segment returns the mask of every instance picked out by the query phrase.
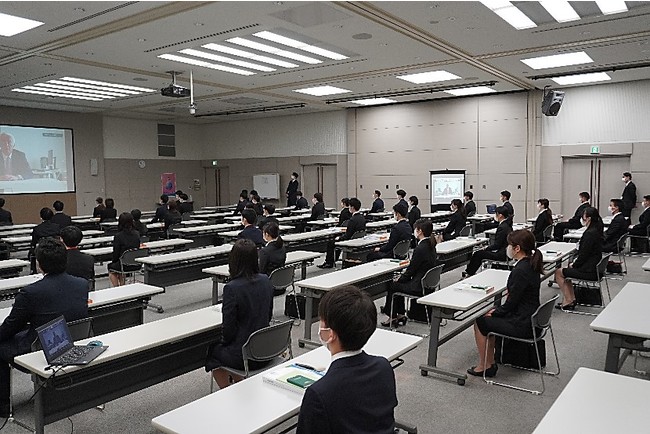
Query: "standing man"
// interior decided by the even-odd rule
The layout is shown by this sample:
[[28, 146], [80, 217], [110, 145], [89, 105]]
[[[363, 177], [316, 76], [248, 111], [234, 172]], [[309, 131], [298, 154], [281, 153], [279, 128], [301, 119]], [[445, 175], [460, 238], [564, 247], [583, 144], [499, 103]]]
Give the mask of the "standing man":
[[286, 191], [287, 201], [287, 207], [296, 206], [298, 187], [299, 189], [298, 175], [296, 172], [292, 172], [291, 179], [289, 183]]
[[589, 207], [590, 194], [587, 192], [580, 192], [579, 195], [580, 206], [576, 210], [573, 217], [572, 217], [566, 222], [561, 222], [555, 225], [554, 232], [554, 241], [562, 241], [565, 231], [571, 229], [578, 229], [582, 227], [581, 220], [583, 216], [585, 209]]
[[33, 174], [26, 157], [24, 153], [15, 149], [15, 142], [13, 136], [7, 133], [0, 133], [0, 149], [2, 156], [2, 162], [0, 162], [0, 181], [9, 181], [33, 178]]
[[621, 200], [623, 201], [623, 208], [621, 211], [624, 217], [630, 218], [632, 209], [636, 207], [636, 202], [637, 198], [636, 191], [636, 187], [632, 180], [632, 174], [629, 172], [624, 172], [623, 175], [622, 180], [625, 184], [625, 186], [621, 196]]

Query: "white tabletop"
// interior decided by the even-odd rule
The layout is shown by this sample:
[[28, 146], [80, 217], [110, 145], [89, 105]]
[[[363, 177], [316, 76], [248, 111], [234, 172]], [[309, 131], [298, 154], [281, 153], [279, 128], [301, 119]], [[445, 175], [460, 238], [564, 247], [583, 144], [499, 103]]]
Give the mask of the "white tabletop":
[[9, 259], [5, 260], [0, 260], [0, 270], [21, 267], [26, 267], [30, 265], [29, 261], [17, 259]]
[[480, 221], [490, 220], [494, 219], [495, 214], [476, 214], [470, 217], [467, 217], [467, 220], [479, 222]]
[[0, 235], [3, 237], [19, 236], [28, 234], [32, 234], [33, 228], [29, 228], [15, 229], [12, 228], [11, 230], [4, 230], [0, 232]]
[[341, 233], [345, 231], [345, 228], [336, 227], [330, 228], [307, 232], [289, 234], [281, 236], [285, 242], [292, 242], [301, 241], [318, 238], [331, 236], [334, 233]]
[[[263, 375], [256, 375], [227, 388], [199, 399], [186, 405], [157, 417], [152, 420], [152, 425], [162, 432], [172, 434], [205, 434], [214, 433], [217, 426], [219, 432], [233, 434], [256, 433], [263, 432], [294, 415], [298, 414], [303, 395], [263, 382]], [[423, 338], [417, 336], [377, 329], [364, 347], [365, 352], [392, 360], [419, 345]], [[330, 361], [330, 352], [322, 346], [287, 362], [284, 364], [302, 363], [317, 367], [328, 368]], [[241, 413], [242, 409], [255, 409], [246, 413], [246, 417], [231, 417]]]
[[397, 220], [393, 219], [390, 219], [386, 220], [382, 220], [370, 222], [366, 223], [366, 228], [381, 228], [393, 226], [397, 224]]
[[453, 213], [450, 211], [438, 211], [431, 213], [427, 213], [421, 214], [421, 218], [434, 218], [450, 216]]
[[393, 216], [393, 212], [391, 211], [383, 211], [385, 212], [380, 212], [368, 213], [367, 215], [371, 217], [389, 218]]
[[150, 249], [155, 249], [185, 245], [195, 242], [192, 240], [180, 238], [173, 238], [171, 239], [164, 239], [153, 241], [149, 241], [142, 244], [142, 247]]
[[109, 304], [121, 302], [121, 301], [135, 299], [141, 297], [150, 296], [164, 292], [163, 288], [158, 287], [141, 283], [134, 283], [121, 286], [108, 288], [89, 292], [89, 299], [88, 304], [89, 308], [94, 308]]
[[639, 283], [635, 282], [628, 282], [619, 293], [592, 322], [590, 326], [593, 330], [606, 333], [611, 333], [643, 338], [650, 339], [650, 321], [648, 321], [648, 306], [650, 306], [650, 284]]
[[467, 248], [472, 246], [476, 246], [487, 242], [486, 238], [457, 237], [456, 239], [441, 242], [436, 245], [436, 250], [437, 254], [447, 254]]
[[179, 223], [182, 225], [190, 226], [201, 225], [205, 225], [206, 221], [205, 220], [195, 219], [192, 219], [188, 220], [183, 220]]
[[543, 256], [543, 262], [556, 262], [565, 258], [576, 250], [576, 244], [569, 242], [557, 242], [553, 241], [543, 245], [538, 248]]
[[[92, 218], [76, 218], [78, 219], [73, 218], [73, 222], [76, 224], [83, 223], [97, 223], [99, 222], [99, 218], [94, 218], [90, 217]], [[107, 222], [103, 223], [104, 224], [109, 222]]]
[[236, 208], [237, 206], [237, 204], [234, 204], [230, 205], [210, 206], [204, 206], [200, 209], [207, 210], [213, 210], [211, 211], [218, 210], [222, 210]]
[[338, 224], [338, 219], [336, 218], [325, 218], [327, 219], [320, 220], [316, 220], [308, 222], [309, 225], [320, 226], [329, 226]]
[[5, 290], [9, 290], [13, 289], [22, 288], [30, 284], [38, 281], [43, 278], [43, 274], [34, 274], [32, 275], [21, 276], [3, 279], [0, 279], [0, 291]]
[[[512, 227], [514, 231], [515, 230], [528, 229], [532, 227], [533, 226], [527, 223], [514, 223]], [[497, 230], [497, 228], [490, 228], [492, 229], [488, 229], [483, 232], [486, 236], [491, 235], [495, 235]]]
[[[146, 225], [148, 229], [156, 229], [164, 227], [164, 222], [156, 222], [154, 223], [149, 223]], [[109, 222], [105, 222], [101, 223], [101, 226], [110, 227], [117, 227], [119, 223], [116, 221], [111, 221]]]
[[196, 219], [200, 219], [223, 218], [230, 216], [232, 216], [232, 212], [222, 212], [218, 213], [207, 211], [209, 210], [206, 210], [202, 211], [197, 211], [192, 214], [192, 217]]
[[98, 244], [108, 243], [112, 243], [114, 239], [114, 235], [110, 235], [112, 236], [93, 237], [89, 238], [85, 238], [80, 241], [79, 246]]
[[7, 236], [7, 237], [0, 235], [2, 240], [8, 243], [13, 244], [30, 243], [32, 238], [31, 235], [29, 235]]
[[[302, 251], [292, 251], [287, 253], [285, 265], [289, 265], [298, 263], [303, 261], [307, 261], [315, 259], [321, 256], [322, 254], [318, 252]], [[229, 266], [226, 264], [218, 266], [206, 268], [202, 270], [204, 273], [222, 277], [229, 277]]]
[[[466, 311], [505, 290], [510, 271], [506, 270], [487, 269], [475, 275], [425, 296], [416, 300], [420, 304], [448, 308], [459, 311]], [[468, 285], [494, 286], [494, 291], [488, 294], [479, 291], [468, 289]]]
[[341, 247], [361, 248], [365, 247], [376, 246], [384, 244], [388, 241], [389, 237], [388, 233], [376, 233], [372, 234], [369, 234], [361, 238], [339, 241], [335, 243], [336, 246]]
[[298, 215], [283, 217], [279, 217], [275, 218], [277, 219], [279, 223], [287, 223], [300, 222], [306, 220], [310, 218], [310, 215], [302, 214], [304, 215]]
[[92, 229], [90, 230], [83, 230], [81, 235], [90, 237], [99, 236], [105, 234], [105, 232], [101, 230]]
[[650, 259], [647, 261], [642, 265], [642, 269], [646, 271], [650, 271]]
[[145, 257], [134, 259], [138, 262], [150, 265], [155, 265], [171, 263], [204, 258], [227, 253], [232, 249], [232, 245], [226, 243], [225, 245], [208, 247], [164, 254]]
[[562, 236], [566, 239], [578, 240], [582, 237], [587, 228], [585, 227], [581, 227], [583, 228], [572, 230], [570, 230]]
[[0, 233], [4, 232], [2, 231], [7, 231], [19, 229], [25, 229], [32, 228], [36, 226], [36, 224], [26, 223], [28, 224], [24, 224], [4, 225], [0, 225]]
[[188, 234], [196, 234], [204, 232], [217, 232], [223, 230], [229, 230], [240, 227], [242, 225], [239, 223], [222, 223], [224, 224], [206, 225], [190, 227], [184, 227], [175, 229], [174, 231], [179, 233]]
[[[533, 434], [579, 433], [600, 434], [608, 434], [620, 432], [631, 433], [648, 433], [647, 398], [650, 394], [650, 381], [581, 367], [577, 371], [540, 422]], [[586, 415], [596, 415], [591, 417]]]
[[[561, 214], [553, 214], [552, 217], [553, 222], [561, 220], [563, 217], [563, 215]], [[532, 218], [527, 219], [527, 221], [533, 223], [536, 221], [537, 217], [537, 215], [534, 217], [530, 217]]]
[[296, 285], [302, 288], [314, 289], [324, 291], [328, 291], [335, 288], [351, 284], [383, 274], [398, 271], [408, 266], [408, 261], [402, 261], [385, 259], [371, 262], [317, 276], [296, 282]]
[[82, 252], [89, 255], [94, 257], [107, 255], [112, 254], [113, 250], [113, 247], [109, 246], [110, 247], [103, 247], [93, 248], [83, 249]]
[[311, 210], [308, 208], [303, 208], [305, 209], [291, 210], [292, 215], [293, 214], [304, 214], [311, 213]]
[[[83, 345], [92, 340], [99, 340], [109, 348], [91, 362], [92, 366], [99, 364], [168, 343], [176, 341], [198, 333], [218, 328], [222, 321], [221, 313], [211, 306], [205, 308], [117, 331], [79, 341], [78, 344]], [[52, 375], [53, 370], [44, 370], [48, 365], [42, 351], [38, 351], [14, 358], [15, 362], [42, 377], [48, 377]], [[65, 371], [58, 371], [56, 375], [60, 376], [82, 368], [70, 366]]]

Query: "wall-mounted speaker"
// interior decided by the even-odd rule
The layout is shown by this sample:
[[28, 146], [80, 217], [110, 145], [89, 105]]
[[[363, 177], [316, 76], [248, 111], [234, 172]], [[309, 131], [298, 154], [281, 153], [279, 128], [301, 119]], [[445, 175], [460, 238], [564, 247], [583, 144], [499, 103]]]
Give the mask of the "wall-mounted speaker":
[[549, 91], [545, 91], [544, 98], [542, 105], [542, 113], [547, 116], [557, 116], [563, 101], [566, 92], [551, 90], [547, 90]]

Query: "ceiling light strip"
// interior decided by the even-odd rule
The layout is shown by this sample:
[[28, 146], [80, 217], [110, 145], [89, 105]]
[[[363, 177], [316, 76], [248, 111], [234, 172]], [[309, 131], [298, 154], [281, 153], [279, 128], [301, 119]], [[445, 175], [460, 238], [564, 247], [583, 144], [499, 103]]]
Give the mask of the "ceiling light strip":
[[509, 1], [495, 0], [483, 0], [480, 2], [490, 9], [509, 24], [513, 27], [519, 30], [527, 29], [537, 27], [536, 23], [534, 22], [520, 10]]
[[545, 56], [524, 59], [520, 61], [535, 70], [568, 66], [591, 63], [593, 63], [593, 59], [583, 51], [579, 52], [576, 52]]
[[155, 92], [158, 90], [154, 89], [146, 88], [134, 86], [105, 82], [93, 80], [83, 79], [71, 77], [62, 77], [61, 80], [70, 81], [80, 83], [102, 86], [113, 88], [130, 90], [142, 92]]
[[172, 61], [194, 65], [208, 68], [247, 76], [256, 74], [254, 72], [220, 65], [203, 61], [176, 55], [172, 54], [162, 54], [157, 57], [160, 58]]
[[248, 40], [240, 37], [226, 39], [227, 42], [264, 52], [287, 58], [309, 64], [319, 64], [323, 62], [320, 60], [289, 51], [280, 49], [275, 47]]
[[102, 99], [98, 98], [84, 97], [72, 95], [65, 95], [54, 92], [41, 91], [25, 89], [21, 88], [13, 89], [11, 90], [14, 92], [40, 95], [66, 98], [77, 99], [93, 101], [102, 101]]
[[78, 95], [88, 96], [100, 98], [105, 99], [113, 99], [117, 97], [114, 95], [108, 95], [97, 92], [90, 91], [86, 89], [80, 89], [72, 87], [48, 83], [37, 83], [32, 86], [40, 88], [49, 89], [53, 89], [58, 92], [59, 91], [64, 91], [71, 92]]
[[267, 31], [263, 31], [252, 34], [254, 36], [304, 51], [334, 60], [343, 60], [349, 57], [329, 50], [328, 50], [309, 44], [290, 38], [286, 37]]
[[252, 63], [250, 62], [242, 61], [210, 53], [207, 53], [199, 50], [193, 49], [184, 49], [179, 51], [179, 53], [211, 60], [215, 61], [234, 65], [242, 67], [256, 70], [264, 72], [272, 72], [277, 69], [269, 67]]
[[27, 86], [23, 86], [22, 89], [44, 91], [48, 91], [59, 94], [66, 95], [72, 95], [88, 97], [95, 98], [99, 98], [100, 100], [107, 99], [112, 99], [115, 97], [109, 97], [92, 94], [90, 94], [83, 92], [79, 92], [54, 88], [51, 88], [47, 86], [43, 86], [45, 83], [36, 83], [38, 84]]
[[597, 72], [595, 73], [579, 74], [560, 76], [551, 79], [559, 85], [567, 85], [582, 84], [599, 82], [611, 80], [611, 77], [605, 72]]
[[73, 85], [77, 88], [82, 88], [91, 90], [95, 91], [99, 91], [103, 92], [107, 94], [113, 94], [117, 96], [139, 95], [143, 92], [139, 92], [130, 90], [113, 88], [109, 88], [81, 83], [64, 81], [54, 79], [56, 80], [49, 80], [48, 83], [60, 84], [63, 85]]
[[550, 79], [557, 77], [561, 77], [575, 75], [580, 75], [588, 73], [607, 72], [614, 72], [632, 69], [646, 68], [650, 68], [650, 62], [640, 62], [636, 63], [617, 65], [606, 67], [585, 69], [580, 71], [566, 72], [552, 74], [538, 75], [529, 77], [527, 78], [531, 80]]
[[1, 13], [0, 14], [0, 36], [9, 37], [16, 35], [40, 26], [44, 24], [43, 22], [33, 20]]
[[607, 15], [625, 12], [629, 11], [624, 1], [620, 0], [596, 0], [597, 5], [603, 14]]
[[554, 19], [559, 23], [575, 21], [582, 19], [571, 6], [568, 1], [562, 0], [545, 0], [539, 2]]
[[265, 56], [258, 55], [253, 53], [238, 49], [221, 45], [214, 43], [210, 43], [202, 46], [204, 48], [219, 52], [253, 60], [260, 62], [265, 63], [287, 68], [295, 68], [301, 66], [299, 65]]

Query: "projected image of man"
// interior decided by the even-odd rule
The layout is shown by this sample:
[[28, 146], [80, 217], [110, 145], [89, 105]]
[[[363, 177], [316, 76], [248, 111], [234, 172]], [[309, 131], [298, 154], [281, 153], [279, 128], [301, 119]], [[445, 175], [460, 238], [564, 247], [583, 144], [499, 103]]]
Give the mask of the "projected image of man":
[[5, 133], [0, 133], [0, 148], [2, 156], [2, 161], [0, 165], [0, 180], [9, 181], [24, 179], [29, 179], [33, 177], [32, 171], [24, 153], [15, 149], [15, 142], [12, 135]]

